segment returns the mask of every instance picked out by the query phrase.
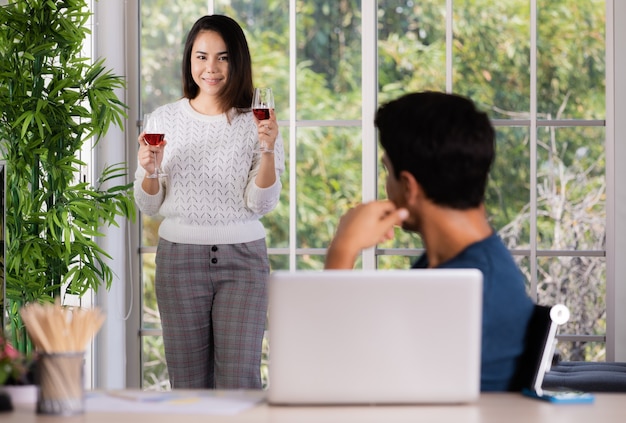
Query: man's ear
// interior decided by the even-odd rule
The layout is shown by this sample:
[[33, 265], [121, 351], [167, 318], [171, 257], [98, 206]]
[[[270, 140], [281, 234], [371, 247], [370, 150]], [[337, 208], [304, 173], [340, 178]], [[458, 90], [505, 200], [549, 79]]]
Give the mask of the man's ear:
[[421, 186], [410, 172], [406, 171], [400, 171], [400, 183], [402, 188], [405, 201], [407, 205], [411, 205], [420, 200], [423, 195], [423, 191]]

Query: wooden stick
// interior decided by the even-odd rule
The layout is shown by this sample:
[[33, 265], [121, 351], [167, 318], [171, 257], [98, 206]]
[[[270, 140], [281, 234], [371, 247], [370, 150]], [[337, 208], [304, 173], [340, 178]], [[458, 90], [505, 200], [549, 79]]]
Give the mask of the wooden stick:
[[58, 301], [54, 304], [29, 303], [19, 310], [27, 330], [35, 346], [41, 350], [48, 353], [71, 352], [79, 352], [84, 350], [103, 324], [105, 317], [98, 308], [89, 309], [64, 307]]

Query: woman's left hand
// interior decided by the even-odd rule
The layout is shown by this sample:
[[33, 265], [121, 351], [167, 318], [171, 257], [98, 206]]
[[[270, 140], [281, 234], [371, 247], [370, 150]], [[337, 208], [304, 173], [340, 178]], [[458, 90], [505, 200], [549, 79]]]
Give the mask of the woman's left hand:
[[259, 141], [263, 149], [269, 152], [273, 152], [275, 143], [278, 136], [279, 130], [275, 114], [274, 109], [270, 109], [270, 118], [265, 120], [258, 120], [255, 116], [254, 118], [257, 125]]

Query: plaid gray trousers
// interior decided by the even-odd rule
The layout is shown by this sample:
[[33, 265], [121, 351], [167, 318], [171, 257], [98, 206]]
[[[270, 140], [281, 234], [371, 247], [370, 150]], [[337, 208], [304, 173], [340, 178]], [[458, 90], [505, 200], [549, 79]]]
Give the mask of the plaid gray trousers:
[[239, 244], [199, 245], [179, 244], [160, 239], [156, 256], [155, 288], [163, 332], [163, 339], [170, 382], [173, 389], [187, 388], [224, 389], [261, 389], [260, 364], [267, 309], [267, 282], [269, 274], [269, 263], [265, 239]]

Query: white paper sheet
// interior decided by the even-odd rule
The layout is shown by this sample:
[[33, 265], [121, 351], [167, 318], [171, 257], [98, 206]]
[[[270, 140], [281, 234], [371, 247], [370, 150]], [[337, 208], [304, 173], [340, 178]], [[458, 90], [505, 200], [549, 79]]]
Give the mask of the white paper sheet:
[[221, 392], [207, 391], [185, 391], [149, 392], [136, 390], [123, 390], [119, 391], [86, 392], [86, 412], [136, 413], [173, 414], [234, 415], [250, 408], [263, 401], [263, 395], [255, 395], [242, 391]]

